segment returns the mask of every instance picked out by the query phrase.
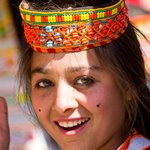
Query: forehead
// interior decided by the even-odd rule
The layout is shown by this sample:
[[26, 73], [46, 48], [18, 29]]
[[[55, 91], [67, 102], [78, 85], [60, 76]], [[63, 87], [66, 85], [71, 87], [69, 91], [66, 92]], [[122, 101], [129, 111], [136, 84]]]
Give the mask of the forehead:
[[43, 67], [48, 66], [52, 67], [56, 65], [59, 65], [59, 67], [68, 66], [83, 66], [95, 65], [99, 65], [99, 62], [94, 52], [94, 50], [87, 50], [89, 51], [84, 51], [72, 53], [42, 53], [38, 53], [34, 52], [33, 55], [31, 67], [32, 68], [39, 67], [37, 66]]

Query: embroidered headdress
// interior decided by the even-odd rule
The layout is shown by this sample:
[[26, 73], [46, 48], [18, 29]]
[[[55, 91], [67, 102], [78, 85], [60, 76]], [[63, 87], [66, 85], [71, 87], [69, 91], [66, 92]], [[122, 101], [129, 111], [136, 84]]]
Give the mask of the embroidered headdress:
[[41, 11], [28, 8], [25, 7], [23, 1], [20, 5], [20, 9], [21, 15], [23, 19], [23, 23], [25, 36], [32, 49], [39, 52], [48, 53], [53, 52], [51, 53], [60, 52], [74, 52], [89, 49], [103, 45], [111, 42], [116, 39], [125, 32], [128, 25], [128, 17], [127, 8], [125, 4], [124, 0], [119, 0], [117, 3], [107, 7], [98, 8], [86, 7], [81, 7], [74, 9], [75, 8], [70, 9], [53, 11], [49, 10]]

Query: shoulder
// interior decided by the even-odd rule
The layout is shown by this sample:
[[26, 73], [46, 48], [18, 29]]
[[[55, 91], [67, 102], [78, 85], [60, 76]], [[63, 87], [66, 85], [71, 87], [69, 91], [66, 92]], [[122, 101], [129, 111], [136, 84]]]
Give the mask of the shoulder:
[[127, 150], [150, 150], [150, 140], [146, 138], [141, 135], [138, 135], [134, 136], [131, 140], [129, 144], [129, 146]]

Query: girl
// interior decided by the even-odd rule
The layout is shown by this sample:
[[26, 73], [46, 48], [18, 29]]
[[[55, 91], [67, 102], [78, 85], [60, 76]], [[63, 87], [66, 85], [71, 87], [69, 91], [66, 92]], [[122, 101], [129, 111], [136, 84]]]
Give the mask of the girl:
[[150, 148], [150, 92], [146, 84], [146, 76], [142, 54], [136, 35], [137, 30], [133, 27], [128, 18], [127, 9], [124, 0], [95, 0], [82, 0], [84, 1], [72, 0], [28, 1], [24, 0], [20, 5], [20, 10], [23, 20], [24, 32], [30, 47], [21, 54], [19, 72], [20, 88], [27, 96], [27, 104], [30, 111], [40, 124], [46, 131], [56, 142], [63, 150], [124, 150], [129, 149], [142, 150]]

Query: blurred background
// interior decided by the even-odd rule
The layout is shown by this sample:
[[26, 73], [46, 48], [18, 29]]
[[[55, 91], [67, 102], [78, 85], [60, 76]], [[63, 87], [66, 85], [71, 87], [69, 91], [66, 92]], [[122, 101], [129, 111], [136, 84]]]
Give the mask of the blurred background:
[[[46, 143], [44, 139], [43, 132], [31, 122], [29, 116], [24, 113], [16, 103], [16, 96], [17, 82], [16, 77], [17, 63], [18, 57], [20, 52], [24, 50], [25, 46], [25, 43], [23, 35], [21, 23], [21, 19], [18, 8], [20, 0], [0, 0], [0, 95], [6, 98], [7, 100], [9, 111], [9, 119], [11, 139], [10, 150], [48, 150]], [[131, 20], [133, 24], [137, 27], [150, 39], [150, 0], [126, 0], [127, 4], [129, 7], [129, 15]], [[150, 73], [150, 46], [144, 39], [140, 39], [141, 44], [144, 55], [145, 63], [146, 68], [148, 73]], [[147, 78], [150, 80], [150, 77]]]

